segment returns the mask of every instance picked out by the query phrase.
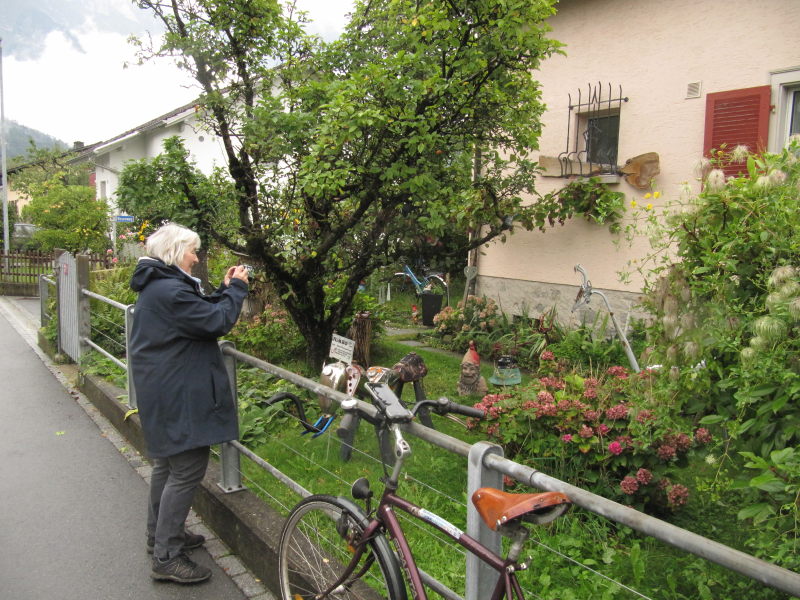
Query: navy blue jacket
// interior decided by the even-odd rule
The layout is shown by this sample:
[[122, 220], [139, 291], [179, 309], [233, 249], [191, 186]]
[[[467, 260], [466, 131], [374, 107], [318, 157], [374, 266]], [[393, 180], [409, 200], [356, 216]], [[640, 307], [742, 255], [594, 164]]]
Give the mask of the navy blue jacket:
[[149, 456], [158, 459], [192, 449], [239, 438], [237, 410], [217, 339], [230, 331], [236, 322], [248, 290], [244, 281], [232, 279], [229, 287], [222, 286], [211, 296], [203, 295], [197, 283], [175, 266], [169, 266], [157, 259], [141, 258], [129, 284], [139, 294], [135, 307], [130, 343], [129, 363], [137, 396], [138, 409]]

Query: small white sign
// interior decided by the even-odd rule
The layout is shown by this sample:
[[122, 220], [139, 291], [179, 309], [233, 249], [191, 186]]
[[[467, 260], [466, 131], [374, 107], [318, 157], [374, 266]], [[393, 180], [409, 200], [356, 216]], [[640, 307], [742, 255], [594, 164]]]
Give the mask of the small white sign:
[[341, 361], [347, 364], [352, 362], [355, 346], [355, 341], [333, 333], [329, 354], [330, 357]]

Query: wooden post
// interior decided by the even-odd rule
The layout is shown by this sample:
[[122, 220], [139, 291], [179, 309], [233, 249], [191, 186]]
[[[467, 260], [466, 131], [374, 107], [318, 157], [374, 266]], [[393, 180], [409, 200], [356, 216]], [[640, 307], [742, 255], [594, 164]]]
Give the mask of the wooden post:
[[349, 338], [355, 341], [355, 345], [353, 361], [366, 369], [370, 366], [371, 323], [371, 312], [365, 311], [355, 315], [348, 334]]

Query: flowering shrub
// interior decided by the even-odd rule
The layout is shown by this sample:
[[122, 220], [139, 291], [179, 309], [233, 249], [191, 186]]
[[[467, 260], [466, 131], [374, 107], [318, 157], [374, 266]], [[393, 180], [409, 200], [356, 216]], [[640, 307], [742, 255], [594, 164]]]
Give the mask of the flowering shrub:
[[687, 424], [674, 421], [653, 400], [654, 381], [659, 375], [654, 372], [631, 373], [623, 367], [614, 366], [598, 377], [583, 377], [574, 373], [563, 373], [560, 365], [550, 364], [551, 372], [527, 386], [504, 393], [487, 395], [475, 406], [486, 411], [486, 419], [470, 425], [485, 429], [486, 433], [504, 446], [507, 455], [522, 463], [529, 459], [541, 469], [542, 459], [550, 459], [562, 472], [553, 474], [593, 490], [602, 495], [652, 510], [674, 510], [685, 504], [690, 496], [688, 488], [672, 481], [692, 450], [710, 443], [713, 437], [704, 427], [691, 432]]
[[463, 351], [468, 345], [470, 340], [475, 340], [479, 354], [486, 356], [492, 353], [493, 333], [502, 331], [506, 321], [494, 300], [478, 296], [470, 295], [456, 307], [448, 306], [442, 309], [433, 319], [435, 336], [442, 340], [444, 346], [457, 351]]

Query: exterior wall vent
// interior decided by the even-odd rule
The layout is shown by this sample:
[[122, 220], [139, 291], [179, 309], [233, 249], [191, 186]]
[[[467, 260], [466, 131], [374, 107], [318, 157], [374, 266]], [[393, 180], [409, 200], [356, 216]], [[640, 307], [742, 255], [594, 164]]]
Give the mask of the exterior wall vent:
[[698, 81], [696, 82], [692, 82], [687, 85], [686, 98], [687, 99], [701, 98], [702, 82]]

